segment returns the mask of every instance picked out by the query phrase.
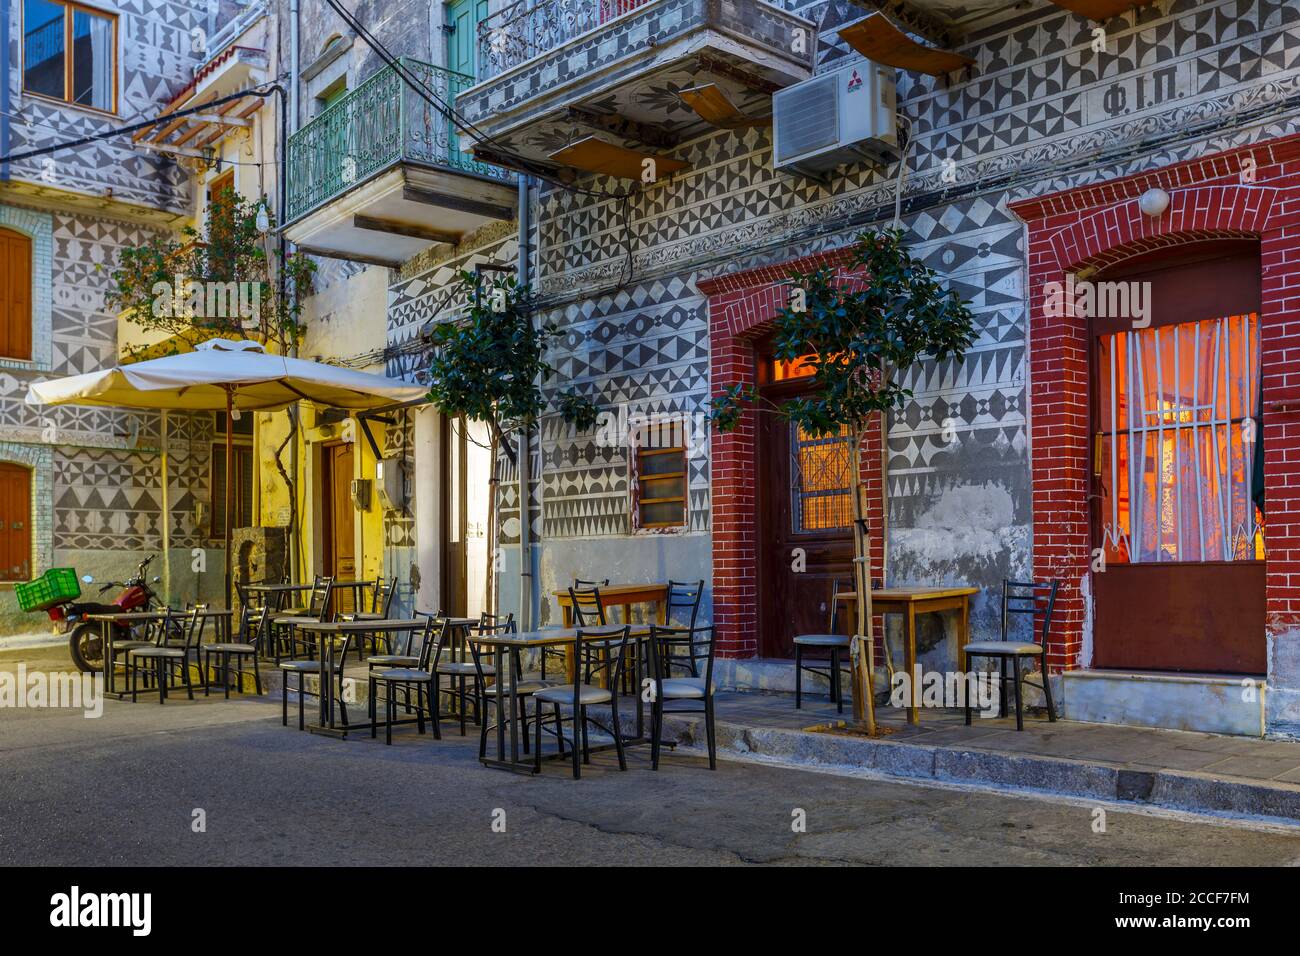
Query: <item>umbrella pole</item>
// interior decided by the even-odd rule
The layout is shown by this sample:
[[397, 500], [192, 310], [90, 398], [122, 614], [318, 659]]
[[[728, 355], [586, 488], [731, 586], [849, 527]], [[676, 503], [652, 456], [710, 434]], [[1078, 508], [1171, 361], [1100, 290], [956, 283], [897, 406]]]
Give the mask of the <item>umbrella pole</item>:
[[225, 607], [231, 609], [232, 571], [231, 549], [232, 535], [232, 491], [233, 411], [233, 386], [226, 388], [226, 425], [225, 448], [224, 529], [225, 559], [224, 587]]
[[161, 446], [160, 450], [161, 492], [161, 533], [162, 567], [161, 572], [164, 605], [171, 606], [170, 537], [169, 453], [168, 447], [169, 413], [165, 408], [161, 413]]

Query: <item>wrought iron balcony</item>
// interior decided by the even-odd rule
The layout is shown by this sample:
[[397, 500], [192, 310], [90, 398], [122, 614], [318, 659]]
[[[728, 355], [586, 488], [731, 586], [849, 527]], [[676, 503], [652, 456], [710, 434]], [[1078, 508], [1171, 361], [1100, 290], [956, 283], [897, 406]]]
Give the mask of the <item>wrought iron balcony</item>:
[[458, 95], [473, 82], [471, 77], [405, 58], [400, 61], [435, 101], [430, 103], [391, 67], [381, 69], [288, 138], [287, 236], [309, 252], [394, 266], [434, 242], [453, 242], [490, 220], [510, 219], [515, 209], [514, 174], [479, 160], [459, 148], [456, 130], [448, 115], [434, 103], [454, 104]]
[[[394, 69], [384, 67], [289, 137], [287, 221], [293, 221], [398, 163], [413, 163], [442, 168], [498, 181], [513, 181], [512, 173], [476, 160], [459, 149], [455, 129], [448, 117], [404, 82]], [[403, 57], [402, 63], [427, 89], [436, 101], [453, 105], [457, 96], [474, 82], [471, 77]]]
[[515, 0], [480, 23], [478, 39], [481, 80], [458, 99], [459, 113], [487, 135], [473, 147], [479, 158], [519, 166], [520, 157], [535, 165], [607, 171], [616, 167], [629, 168], [636, 155], [660, 154], [685, 138], [717, 127], [732, 128], [761, 124], [770, 113], [770, 98], [773, 91], [812, 76], [816, 24], [763, 0]]

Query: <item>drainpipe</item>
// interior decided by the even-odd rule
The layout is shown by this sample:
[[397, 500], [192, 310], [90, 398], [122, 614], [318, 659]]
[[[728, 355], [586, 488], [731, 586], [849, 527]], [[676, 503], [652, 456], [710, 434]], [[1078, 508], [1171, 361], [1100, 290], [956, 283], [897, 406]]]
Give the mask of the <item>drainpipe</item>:
[[[280, 170], [281, 228], [287, 215], [288, 134], [297, 131], [299, 119], [300, 60], [299, 51], [299, 0], [290, 0], [289, 7], [290, 29], [289, 82], [287, 116], [281, 118], [281, 166]], [[290, 574], [294, 582], [300, 581], [302, 570], [300, 539], [304, 523], [299, 513], [300, 491], [304, 483], [300, 468], [301, 419], [295, 406], [286, 412], [290, 417], [291, 426], [298, 431], [290, 448], [290, 471], [293, 481], [291, 489], [290, 519], [294, 526], [290, 538]], [[297, 335], [291, 339], [290, 356], [297, 359], [299, 353]], [[283, 272], [284, 234], [281, 230], [282, 276]], [[280, 104], [284, 108], [283, 96]]]
[[[0, 0], [0, 156], [7, 156], [10, 151], [10, 128], [9, 124], [10, 102], [9, 45], [11, 11], [9, 0]], [[9, 163], [0, 163], [0, 182], [9, 181]]]
[[[526, 427], [520, 432], [518, 461], [520, 517], [520, 604], [518, 617], [520, 630], [527, 631], [532, 629], [533, 586], [531, 529], [529, 520], [531, 509], [530, 484], [530, 429]], [[528, 178], [520, 173], [518, 184], [518, 213], [519, 245], [517, 271], [518, 282], [522, 285], [528, 285], [530, 277], [530, 262], [528, 248], [530, 228], [528, 193]]]

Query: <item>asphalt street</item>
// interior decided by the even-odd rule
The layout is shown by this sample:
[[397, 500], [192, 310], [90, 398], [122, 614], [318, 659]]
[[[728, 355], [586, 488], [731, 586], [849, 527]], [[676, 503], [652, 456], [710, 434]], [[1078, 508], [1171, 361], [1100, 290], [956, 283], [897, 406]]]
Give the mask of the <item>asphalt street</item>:
[[[581, 864], [629, 865], [842, 864], [905, 865], [1286, 865], [1300, 862], [1300, 833], [999, 793], [944, 789], [727, 760], [714, 773], [696, 756], [668, 754], [659, 773], [650, 771], [648, 749], [633, 750], [628, 772], [619, 772], [612, 754], [597, 755], [580, 781], [571, 780], [567, 765], [550, 764], [539, 778], [485, 769], [477, 763], [477, 737], [460, 738], [453, 723], [445, 724], [442, 742], [401, 727], [391, 748], [364, 735], [340, 741], [281, 726], [278, 701], [252, 699], [184, 701], [183, 696], [165, 705], [108, 701], [98, 720], [68, 710], [0, 708], [0, 865]], [[63, 650], [50, 648], [0, 653], [0, 670], [67, 667]]]

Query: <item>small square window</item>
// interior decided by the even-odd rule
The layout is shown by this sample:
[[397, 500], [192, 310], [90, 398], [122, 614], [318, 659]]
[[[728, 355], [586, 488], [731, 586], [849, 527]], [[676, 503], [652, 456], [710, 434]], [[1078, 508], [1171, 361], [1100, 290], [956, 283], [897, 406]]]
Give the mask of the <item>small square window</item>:
[[632, 520], [635, 530], [657, 530], [686, 527], [687, 521], [687, 455], [684, 423], [680, 420], [670, 420], [640, 427], [632, 433], [632, 465], [631, 483], [633, 506]]

